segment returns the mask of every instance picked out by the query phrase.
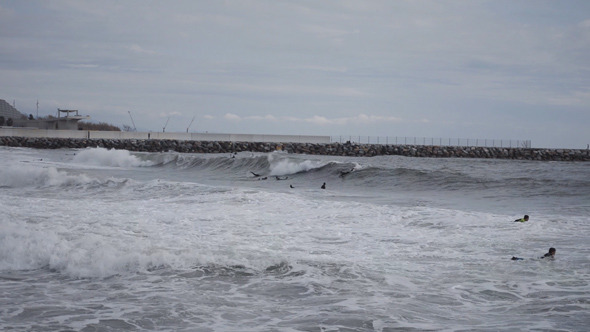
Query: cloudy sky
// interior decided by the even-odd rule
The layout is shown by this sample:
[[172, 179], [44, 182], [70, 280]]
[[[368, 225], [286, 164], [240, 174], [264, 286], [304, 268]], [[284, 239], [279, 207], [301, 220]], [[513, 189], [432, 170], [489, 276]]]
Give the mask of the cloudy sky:
[[0, 98], [15, 104], [21, 112], [36, 115], [38, 99], [40, 116], [55, 114], [57, 108], [77, 109], [95, 122], [106, 122], [119, 126], [132, 125], [130, 113], [139, 131], [151, 131], [192, 132], [411, 137], [532, 140], [533, 147], [560, 147], [585, 148], [590, 142], [590, 1], [514, 0], [470, 1], [368, 1], [328, 0], [192, 1], [107, 0], [95, 1], [65, 0], [37, 1], [0, 0]]

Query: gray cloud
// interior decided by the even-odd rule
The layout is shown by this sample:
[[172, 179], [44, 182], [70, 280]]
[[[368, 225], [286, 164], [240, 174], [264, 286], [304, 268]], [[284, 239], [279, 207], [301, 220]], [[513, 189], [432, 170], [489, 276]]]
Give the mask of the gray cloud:
[[5, 81], [0, 98], [17, 101], [18, 109], [31, 114], [39, 98], [41, 111], [50, 114], [58, 107], [78, 108], [96, 120], [122, 125], [128, 123], [130, 110], [140, 130], [159, 130], [170, 116], [167, 131], [183, 131], [194, 116], [197, 130], [215, 132], [403, 136], [427, 136], [521, 139], [532, 139], [534, 146], [559, 146], [584, 147], [590, 140], [585, 125], [590, 121], [590, 23], [590, 4], [584, 1], [407, 1], [247, 1], [233, 2], [211, 1], [53, 1], [0, 2], [0, 73]]

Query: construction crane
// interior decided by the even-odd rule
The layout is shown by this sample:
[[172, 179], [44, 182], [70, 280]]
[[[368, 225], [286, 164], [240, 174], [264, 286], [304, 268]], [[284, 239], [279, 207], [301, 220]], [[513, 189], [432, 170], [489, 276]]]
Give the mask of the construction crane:
[[189, 129], [193, 122], [195, 118], [195, 117], [194, 115], [186, 130], [187, 134], [189, 131]]
[[165, 132], [165, 130], [169, 121], [170, 117], [170, 115], [167, 119], [167, 120], [163, 128], [163, 132]]
[[132, 121], [134, 131], [137, 131], [136, 128], [134, 121], [131, 115], [130, 111], [128, 111], [129, 115], [131, 119], [131, 123]]

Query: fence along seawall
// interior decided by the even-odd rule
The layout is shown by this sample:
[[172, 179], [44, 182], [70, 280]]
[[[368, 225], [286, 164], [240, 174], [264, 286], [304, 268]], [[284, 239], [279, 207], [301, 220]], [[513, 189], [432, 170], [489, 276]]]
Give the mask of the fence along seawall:
[[477, 146], [486, 147], [531, 148], [531, 140], [517, 140], [495, 139], [483, 139], [461, 138], [445, 138], [423, 137], [388, 136], [349, 136], [331, 136], [331, 142], [348, 142], [361, 144], [364, 143], [369, 144], [402, 145], [416, 145], [445, 146], [459, 146], [466, 147]]
[[[101, 147], [111, 149], [123, 149], [131, 151], [154, 152], [174, 151], [182, 153], [219, 153], [284, 151], [289, 153], [360, 157], [369, 157], [383, 155], [396, 155], [412, 157], [454, 158], [487, 158], [550, 161], [590, 161], [590, 151], [586, 149], [551, 149], [496, 147], [458, 146], [374, 144], [329, 142], [325, 143], [301, 142], [286, 142], [215, 140], [142, 139], [124, 138], [77, 138], [6, 136], [0, 130], [0, 146], [25, 147], [43, 149], [74, 148]], [[83, 132], [88, 137], [93, 135]], [[303, 141], [305, 137], [297, 136]]]

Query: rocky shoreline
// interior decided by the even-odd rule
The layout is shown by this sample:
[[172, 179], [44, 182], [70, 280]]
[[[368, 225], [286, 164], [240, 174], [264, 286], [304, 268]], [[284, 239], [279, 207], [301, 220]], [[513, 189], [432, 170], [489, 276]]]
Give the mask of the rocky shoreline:
[[548, 149], [526, 148], [476, 147], [442, 146], [394, 145], [342, 143], [317, 144], [307, 143], [267, 143], [245, 142], [206, 141], [153, 140], [117, 139], [90, 139], [56, 138], [6, 137], [0, 137], [0, 146], [23, 147], [42, 149], [101, 147], [109, 149], [123, 149], [131, 151], [154, 152], [176, 151], [182, 153], [230, 153], [247, 151], [252, 152], [270, 152], [278, 150], [299, 154], [365, 157], [384, 155], [398, 155], [412, 157], [456, 158], [484, 158], [551, 161], [590, 161], [590, 151], [586, 149]]

